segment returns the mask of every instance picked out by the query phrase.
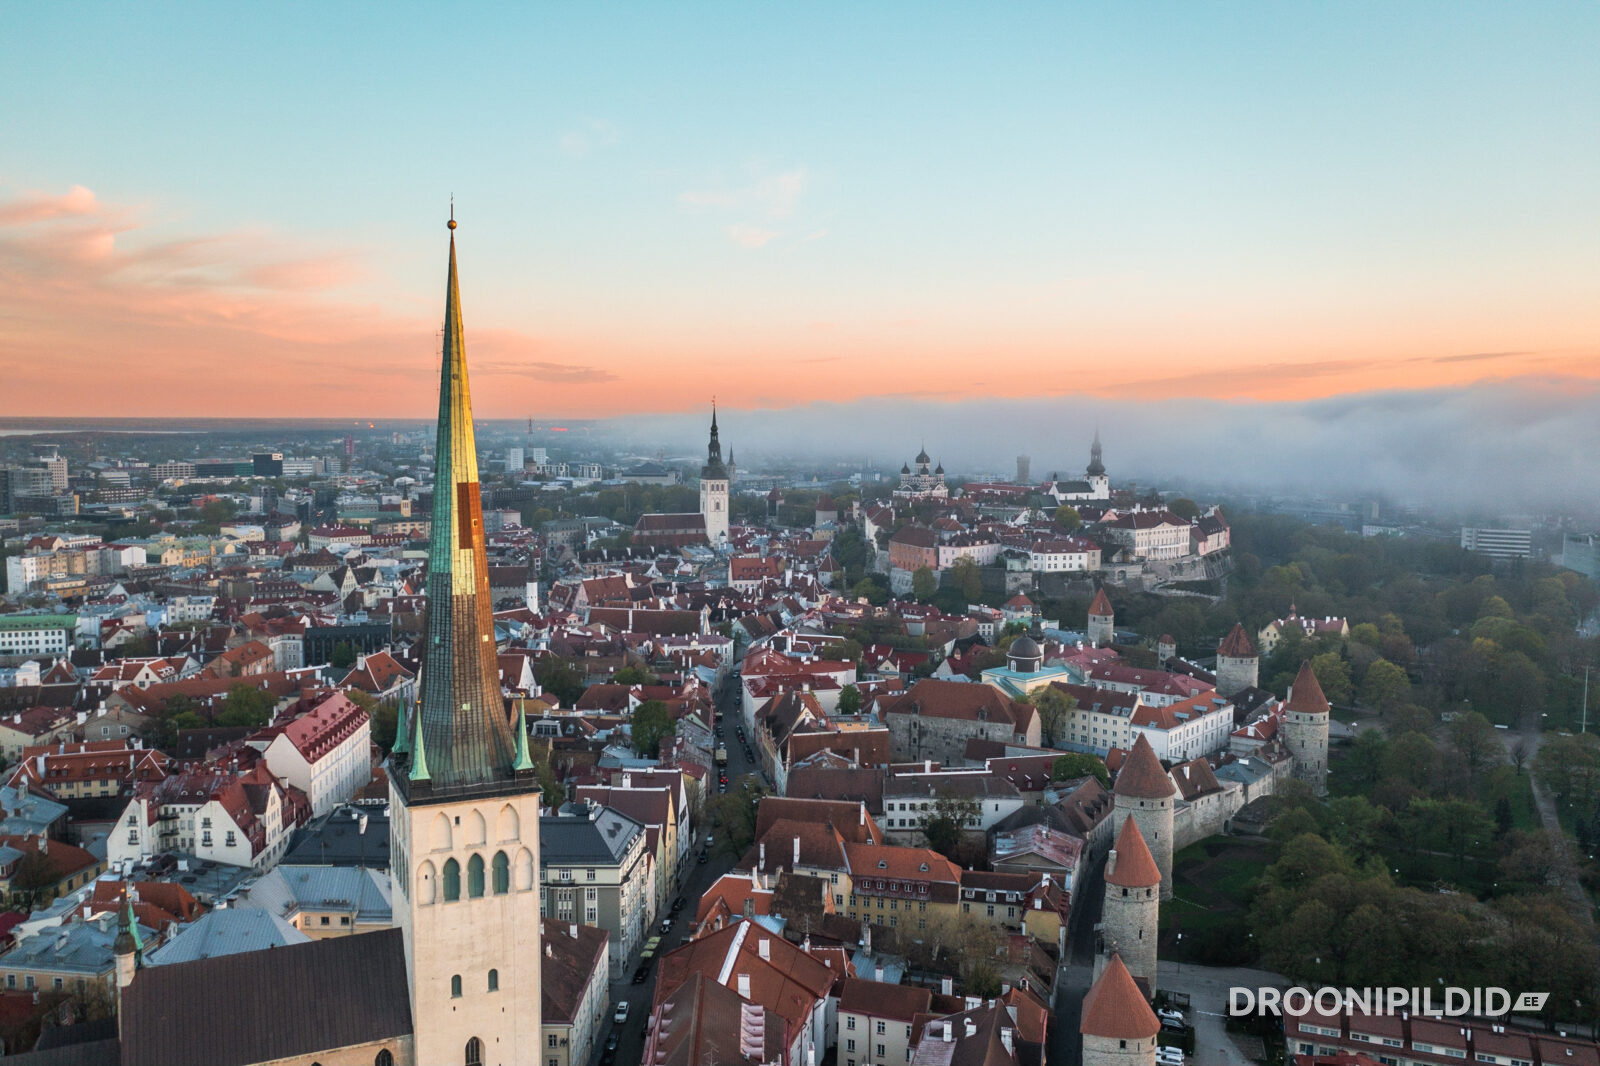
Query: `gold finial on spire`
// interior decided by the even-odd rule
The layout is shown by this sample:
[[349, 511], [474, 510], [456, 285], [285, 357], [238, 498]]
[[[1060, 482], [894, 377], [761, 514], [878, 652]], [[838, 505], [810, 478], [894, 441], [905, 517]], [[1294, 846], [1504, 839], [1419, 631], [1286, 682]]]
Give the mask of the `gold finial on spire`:
[[452, 231], [457, 228], [457, 223], [454, 217], [454, 208], [453, 193], [450, 198], [450, 217], [447, 226]]

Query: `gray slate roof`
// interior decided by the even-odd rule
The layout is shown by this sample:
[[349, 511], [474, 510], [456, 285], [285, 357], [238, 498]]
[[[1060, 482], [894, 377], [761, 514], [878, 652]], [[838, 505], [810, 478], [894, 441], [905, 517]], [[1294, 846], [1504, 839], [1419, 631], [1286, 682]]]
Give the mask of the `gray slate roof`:
[[229, 908], [211, 911], [179, 930], [171, 940], [149, 954], [145, 960], [147, 966], [156, 967], [302, 944], [311, 939], [277, 915], [255, 908]]
[[[540, 820], [540, 861], [545, 866], [618, 865], [635, 839], [646, 831], [641, 823], [609, 807], [598, 807], [593, 818], [581, 813], [563, 813], [557, 816], [542, 816]], [[581, 807], [569, 804], [562, 812], [581, 811]]]
[[389, 875], [378, 871], [354, 867], [296, 865], [282, 864], [265, 874], [239, 897], [236, 905], [241, 908], [257, 908], [281, 917], [298, 908], [347, 911], [360, 920], [388, 923], [392, 916]]
[[413, 1033], [402, 933], [393, 929], [141, 970], [125, 993], [121, 1066], [236, 1066], [318, 1054], [333, 1049], [397, 1039]]

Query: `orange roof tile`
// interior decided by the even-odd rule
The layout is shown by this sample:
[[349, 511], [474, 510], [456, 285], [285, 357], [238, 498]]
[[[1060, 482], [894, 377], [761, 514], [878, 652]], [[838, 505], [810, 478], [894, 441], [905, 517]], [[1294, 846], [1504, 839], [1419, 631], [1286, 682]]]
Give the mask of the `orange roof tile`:
[[1116, 1039], [1150, 1039], [1159, 1032], [1160, 1023], [1118, 955], [1113, 953], [1100, 977], [1085, 996], [1082, 1005], [1081, 1034]]
[[1304, 661], [1290, 690], [1290, 697], [1286, 704], [1287, 709], [1294, 712], [1314, 714], [1325, 714], [1329, 712], [1330, 706], [1315, 675], [1310, 660]]
[[1150, 799], [1160, 799], [1172, 796], [1177, 789], [1164, 770], [1145, 736], [1141, 733], [1135, 741], [1133, 747], [1115, 781], [1113, 791], [1116, 795]]
[[1135, 888], [1158, 886], [1161, 881], [1161, 874], [1133, 817], [1127, 817], [1114, 847], [1115, 867], [1109, 867], [1105, 875], [1106, 882], [1120, 887]]

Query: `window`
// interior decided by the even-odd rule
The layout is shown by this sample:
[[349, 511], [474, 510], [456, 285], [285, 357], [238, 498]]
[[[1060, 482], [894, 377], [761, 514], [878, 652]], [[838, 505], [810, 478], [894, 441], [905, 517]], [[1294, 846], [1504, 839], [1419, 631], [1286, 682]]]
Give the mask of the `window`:
[[235, 847], [237, 840], [235, 831], [230, 830], [226, 832], [225, 842], [227, 847]]
[[495, 854], [492, 865], [492, 889], [494, 894], [507, 894], [510, 890], [510, 869], [508, 856], [502, 851]]
[[452, 858], [445, 862], [442, 872], [443, 892], [443, 898], [446, 902], [460, 900], [460, 866], [456, 859]]
[[462, 998], [462, 979], [460, 975], [453, 975], [451, 979], [451, 998]]
[[64, 982], [63, 978], [57, 977], [53, 979], [53, 988], [58, 990], [64, 988]]
[[25, 975], [25, 988], [31, 990], [35, 988], [35, 979], [33, 975]]
[[328, 926], [330, 923], [330, 919], [328, 915], [324, 915], [320, 917], [320, 925], [324, 926]]
[[495, 992], [499, 990], [499, 985], [498, 970], [493, 968], [488, 971], [487, 984], [487, 990], [490, 992]]
[[855, 1051], [855, 1041], [852, 1037], [847, 1040], [847, 1051]]
[[558, 1045], [558, 1037], [554, 1034], [549, 1034], [547, 1037], [547, 1046], [550, 1048], [556, 1048]]
[[[878, 1035], [884, 1035], [886, 1031], [885, 1021], [881, 1020], [877, 1020], [875, 1027], [875, 1033]], [[883, 1054], [880, 1050], [879, 1055]]]
[[6, 987], [9, 989], [15, 989], [17, 982], [16, 973], [8, 973], [6, 979]]
[[485, 891], [485, 864], [481, 856], [473, 855], [470, 859], [468, 865], [468, 894], [470, 898], [481, 898]]
[[482, 1066], [483, 1060], [483, 1044], [479, 1038], [473, 1037], [466, 1044], [464, 1060], [465, 1066]]
[[596, 869], [586, 869], [586, 880], [591, 881], [596, 881]]
[[[846, 1029], [853, 1031], [856, 1027], [856, 1018], [852, 1015], [847, 1016]], [[853, 1051], [853, 1042], [849, 1049]]]
[[374, 1058], [374, 1066], [394, 1066], [394, 1058], [392, 1052], [387, 1049], [381, 1049]]
[[348, 916], [340, 916], [340, 924], [343, 926], [349, 926], [351, 923], [351, 918]]

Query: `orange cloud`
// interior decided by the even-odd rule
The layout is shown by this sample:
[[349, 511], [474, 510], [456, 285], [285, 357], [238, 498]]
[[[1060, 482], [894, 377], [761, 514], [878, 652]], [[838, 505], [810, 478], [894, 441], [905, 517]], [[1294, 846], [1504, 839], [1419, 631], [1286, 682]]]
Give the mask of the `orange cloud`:
[[[486, 417], [600, 417], [702, 408], [713, 391], [729, 406], [755, 408], [891, 396], [945, 399], [1086, 394], [1117, 398], [1273, 401], [1519, 377], [1600, 378], [1600, 357], [1591, 326], [1553, 308], [1466, 308], [1455, 314], [1351, 312], [1348, 323], [1317, 321], [1311, 312], [1260, 318], [1192, 307], [1170, 312], [1150, 293], [1151, 309], [1109, 299], [997, 291], [975, 278], [968, 293], [841, 306], [802, 292], [754, 309], [742, 304], [673, 322], [662, 311], [572, 310], [533, 329], [467, 317], [477, 410]], [[0, 413], [16, 416], [184, 416], [429, 417], [438, 362], [437, 318], [350, 295], [359, 285], [382, 286], [375, 255], [360, 249], [308, 247], [264, 230], [166, 237], [139, 210], [100, 201], [88, 188], [76, 187], [61, 195], [23, 197], [0, 206]], [[696, 193], [697, 207], [760, 205], [757, 214], [782, 215], [804, 191], [803, 173], [730, 193]], [[399, 306], [429, 308], [438, 294], [397, 292]]]

